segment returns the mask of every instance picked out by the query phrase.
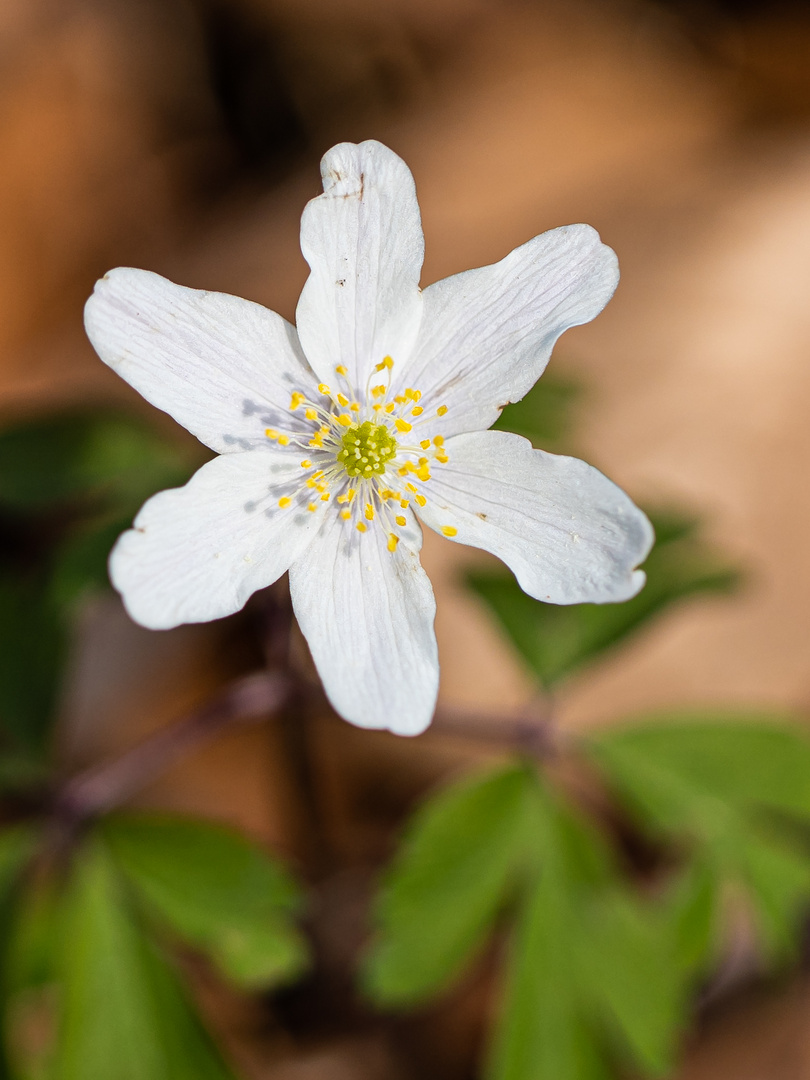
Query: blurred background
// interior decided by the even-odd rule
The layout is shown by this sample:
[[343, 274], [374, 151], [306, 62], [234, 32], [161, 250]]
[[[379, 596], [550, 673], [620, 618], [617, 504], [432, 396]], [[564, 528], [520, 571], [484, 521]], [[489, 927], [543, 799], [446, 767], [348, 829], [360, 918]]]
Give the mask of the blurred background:
[[[297, 245], [302, 205], [320, 190], [318, 158], [337, 141], [379, 138], [405, 159], [415, 175], [427, 241], [424, 283], [498, 259], [531, 236], [562, 223], [588, 221], [619, 254], [623, 282], [603, 316], [564, 335], [549, 371], [584, 388], [577, 405], [576, 450], [641, 500], [684, 504], [703, 518], [705, 534], [746, 576], [733, 597], [693, 599], [563, 688], [557, 698], [563, 732], [591, 732], [621, 716], [678, 705], [806, 710], [810, 702], [810, 423], [810, 11], [806, 4], [733, 0], [132, 0], [3, 0], [0, 10], [0, 422], [7, 425], [78, 407], [114, 408], [147, 420], [188, 460], [203, 460], [193, 440], [156, 413], [98, 360], [82, 332], [82, 306], [96, 279], [116, 264], [149, 268], [185, 285], [246, 295], [291, 318], [307, 271]], [[303, 809], [283, 725], [231, 731], [166, 771], [137, 796], [137, 805], [202, 814], [239, 827], [298, 866], [312, 858], [312, 812], [328, 834], [331, 863], [309, 916], [319, 948], [340, 966], [362, 937], [370, 883], [405, 814], [434, 782], [492, 757], [491, 747], [436, 731], [414, 742], [360, 732], [327, 715], [314, 720], [308, 766], [318, 805]], [[231, 992], [197, 971], [194, 990], [204, 1014], [246, 1077], [286, 1080], [469, 1076], [490, 999], [486, 972], [473, 977], [456, 996], [400, 1025], [394, 1038], [348, 1006], [341, 1012], [339, 980], [270, 1007]], [[82, 605], [59, 698], [58, 759], [65, 774], [131, 747], [251, 666], [237, 625], [194, 627], [154, 635], [131, 624], [113, 595], [97, 595]], [[676, 1075], [684, 1080], [797, 1080], [810, 1076], [810, 982], [800, 966], [776, 984], [745, 983], [700, 1017]], [[463, 573], [486, 560], [429, 534], [422, 558], [437, 591], [442, 710], [451, 717], [471, 711], [519, 717], [533, 693], [533, 681], [484, 606], [463, 584]]]

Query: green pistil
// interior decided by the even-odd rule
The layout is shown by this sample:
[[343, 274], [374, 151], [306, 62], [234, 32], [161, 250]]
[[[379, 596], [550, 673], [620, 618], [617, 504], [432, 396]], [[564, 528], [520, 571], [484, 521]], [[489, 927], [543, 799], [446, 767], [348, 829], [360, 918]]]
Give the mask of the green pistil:
[[396, 455], [397, 443], [385, 425], [376, 424], [372, 421], [366, 421], [358, 427], [347, 429], [342, 438], [342, 448], [337, 455], [337, 459], [344, 467], [349, 477], [362, 477], [367, 478], [384, 473], [388, 462]]

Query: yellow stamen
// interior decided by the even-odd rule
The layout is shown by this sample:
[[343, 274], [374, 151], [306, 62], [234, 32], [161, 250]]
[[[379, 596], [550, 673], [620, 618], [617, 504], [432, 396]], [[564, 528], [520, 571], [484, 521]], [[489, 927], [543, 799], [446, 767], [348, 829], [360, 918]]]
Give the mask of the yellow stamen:
[[335, 370], [338, 375], [342, 376], [346, 376], [348, 372], [346, 366], [342, 364], [336, 366]]
[[433, 442], [436, 447], [441, 447], [444, 443], [444, 439], [442, 435], [438, 435], [434, 437]]
[[301, 467], [306, 469], [312, 467], [312, 462], [308, 459], [306, 459], [300, 462]]
[[353, 421], [351, 417], [347, 414], [343, 413], [337, 417], [337, 421], [343, 426], [348, 427], [352, 425]]
[[269, 428], [265, 430], [265, 434], [268, 439], [274, 440], [278, 438], [279, 434], [276, 430]]
[[385, 394], [385, 386], [379, 385], [372, 388], [371, 391], [372, 396], [377, 397], [381, 396]]
[[320, 393], [323, 395], [330, 395], [331, 391], [328, 385], [324, 383], [318, 385], [319, 394]]
[[401, 515], [397, 515], [395, 519], [396, 524], [401, 527], [403, 527], [408, 523], [405, 517]]
[[437, 410], [437, 415], [442, 416], [446, 414], [448, 410], [446, 405], [441, 405]]
[[278, 501], [278, 506], [281, 508], [286, 508], [290, 506], [293, 500], [287, 496], [283, 496]]
[[399, 538], [395, 534], [391, 533], [389, 536], [387, 545], [388, 551], [393, 553], [396, 549], [399, 542]]
[[456, 536], [458, 531], [455, 527], [449, 526], [442, 526], [441, 530], [443, 534], [447, 537], [452, 537]]
[[349, 504], [352, 502], [356, 494], [356, 490], [351, 488], [346, 491]]
[[326, 492], [321, 495], [321, 501], [325, 502], [329, 500], [330, 496], [330, 492]]
[[373, 506], [369, 503], [367, 503], [364, 511], [364, 515], [367, 520], [374, 520], [374, 510]]
[[401, 418], [397, 418], [395, 422], [395, 426], [400, 432], [405, 433], [412, 431], [412, 425]]
[[312, 503], [308, 503], [307, 510], [310, 512], [315, 512], [316, 510], [316, 504]]
[[419, 445], [423, 449], [427, 449], [429, 448], [431, 444], [429, 439], [426, 439], [421, 441]]
[[364, 522], [357, 522], [356, 528], [358, 532], [364, 533], [368, 530]]
[[423, 507], [426, 505], [426, 498], [420, 494], [416, 494], [415, 498], [418, 504]]
[[415, 406], [411, 411], [412, 416], [418, 416], [422, 414], [424, 410], [422, 406]]
[[294, 411], [306, 400], [305, 395], [302, 393], [297, 391], [292, 393], [291, 402], [289, 408]]
[[279, 445], [284, 446], [288, 445], [290, 441], [290, 437], [284, 434], [279, 434], [278, 439]]
[[349, 400], [346, 396], [341, 393], [338, 393], [337, 398], [338, 403], [343, 407], [348, 406]]
[[312, 407], [306, 409], [304, 414], [306, 419], [312, 421], [317, 419], [317, 411]]
[[352, 402], [349, 407], [351, 411], [355, 412], [359, 412], [360, 410], [360, 404], [357, 402]]
[[394, 402], [389, 402], [385, 407], [385, 412], [389, 414], [393, 412], [396, 406]]
[[344, 520], [348, 520], [352, 517], [350, 509], [345, 508], [340, 511], [340, 517]]

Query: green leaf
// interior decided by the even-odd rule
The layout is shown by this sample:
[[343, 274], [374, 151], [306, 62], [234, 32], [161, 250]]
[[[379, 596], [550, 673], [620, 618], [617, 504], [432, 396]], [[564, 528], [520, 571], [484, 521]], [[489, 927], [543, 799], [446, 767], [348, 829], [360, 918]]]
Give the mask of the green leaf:
[[539, 871], [533, 885], [524, 892], [522, 911], [512, 948], [506, 996], [496, 1036], [490, 1071], [491, 1080], [583, 1080], [612, 1075], [607, 1064], [617, 1058], [658, 1076], [672, 1066], [675, 1047], [685, 1019], [686, 981], [677, 961], [674, 923], [667, 913], [642, 904], [621, 885], [601, 838], [584, 820], [549, 793], [538, 786], [532, 831], [540, 850]]
[[50, 594], [48, 576], [34, 569], [18, 570], [12, 565], [0, 566], [0, 726], [12, 748], [26, 756], [43, 751], [49, 731], [58, 691], [60, 669], [65, 656], [66, 640], [63, 622]]
[[687, 985], [679, 965], [675, 928], [666, 914], [641, 903], [624, 889], [614, 888], [598, 897], [586, 908], [581, 931], [577, 936], [579, 947], [578, 965], [583, 994], [589, 1000], [596, 1020], [613, 1030], [612, 1041], [622, 1040], [635, 1061], [644, 1071], [656, 1076], [665, 1075], [673, 1065], [677, 1043], [685, 1024]]
[[536, 447], [549, 451], [559, 451], [563, 440], [570, 427], [572, 407], [580, 400], [582, 392], [578, 384], [546, 373], [525, 396], [518, 402], [507, 405], [493, 426], [495, 430], [509, 431], [527, 437]]
[[229, 1080], [230, 1075], [191, 1010], [170, 970], [144, 938], [127, 908], [125, 895], [111, 861], [100, 844], [92, 842], [78, 857], [70, 890], [66, 896], [61, 963], [61, 1023], [56, 1054], [55, 1080]]
[[189, 458], [140, 422], [128, 417], [94, 413], [78, 413], [39, 418], [0, 432], [0, 506], [17, 513], [34, 513], [79, 499], [99, 498], [135, 508], [139, 502], [159, 488], [182, 482], [189, 473]]
[[699, 594], [726, 593], [736, 586], [740, 576], [723, 563], [697, 539], [695, 522], [682, 516], [649, 512], [659, 538], [644, 567], [648, 583], [637, 596], [622, 604], [558, 606], [541, 603], [526, 595], [509, 573], [476, 572], [468, 575], [468, 583], [492, 610], [510, 639], [541, 683], [548, 688], [595, 660], [675, 603]]
[[184, 939], [207, 952], [227, 977], [247, 988], [267, 987], [298, 976], [307, 964], [305, 945], [291, 918], [300, 906], [299, 892], [288, 875], [258, 845], [222, 825], [194, 820], [144, 814], [109, 817], [102, 826], [103, 833], [119, 865], [149, 909]]
[[533, 780], [527, 770], [513, 767], [453, 785], [426, 803], [412, 820], [405, 841], [384, 883], [375, 911], [377, 935], [362, 976], [368, 993], [377, 1003], [388, 1006], [418, 1003], [443, 989], [458, 975], [484, 941], [502, 905], [523, 869], [529, 847], [527, 827]]
[[688, 838], [705, 875], [703, 889], [716, 898], [723, 880], [745, 885], [752, 899], [766, 952], [775, 957], [785, 957], [794, 948], [799, 917], [810, 898], [810, 846], [793, 822], [810, 822], [810, 738], [798, 726], [788, 727], [781, 718], [765, 722], [761, 714], [714, 714], [699, 719], [695, 714], [671, 714], [593, 736], [585, 747], [618, 791], [637, 812], [643, 822], [670, 836]]

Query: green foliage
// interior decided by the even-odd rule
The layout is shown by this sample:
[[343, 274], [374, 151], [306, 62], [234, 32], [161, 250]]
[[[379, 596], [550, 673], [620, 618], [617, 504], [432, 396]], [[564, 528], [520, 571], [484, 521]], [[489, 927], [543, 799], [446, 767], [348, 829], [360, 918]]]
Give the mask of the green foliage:
[[562, 452], [564, 439], [569, 430], [572, 410], [581, 397], [581, 388], [575, 383], [546, 372], [525, 397], [518, 402], [507, 405], [494, 425], [493, 429], [513, 432], [529, 439], [535, 447], [554, 452]]
[[784, 955], [795, 947], [797, 921], [810, 900], [810, 740], [800, 727], [758, 714], [667, 714], [591, 737], [586, 749], [617, 791], [637, 815], [642, 826], [689, 845], [688, 850], [702, 868], [704, 921], [706, 908], [718, 903], [723, 882], [733, 882], [747, 892], [754, 907], [764, 945], [773, 956]]
[[116, 861], [150, 911], [182, 938], [208, 953], [228, 979], [247, 988], [264, 988], [300, 975], [307, 962], [305, 946], [290, 917], [300, 908], [300, 894], [289, 876], [259, 847], [231, 829], [213, 823], [149, 815], [117, 815], [105, 821], [102, 831]]
[[526, 768], [512, 768], [451, 787], [426, 805], [412, 822], [406, 843], [388, 875], [377, 911], [377, 937], [366, 965], [365, 982], [367, 993], [381, 1005], [418, 1004], [448, 986], [468, 966], [493, 928], [499, 912], [517, 911], [504, 1003], [489, 1070], [492, 1080], [595, 1080], [606, 1075], [610, 1054], [660, 1075], [671, 1063], [676, 1037], [683, 1023], [686, 981], [680, 966], [673, 961], [677, 941], [674, 919], [666, 921], [626, 892], [600, 835], [544, 788], [535, 774]]
[[231, 1075], [193, 1014], [170, 968], [146, 939], [127, 906], [121, 883], [105, 850], [93, 842], [80, 855], [65, 903], [59, 972], [61, 988], [61, 1016], [53, 1073], [54, 1080], [227, 1080]]
[[0, 725], [10, 747], [22, 758], [41, 756], [46, 748], [67, 650], [68, 631], [75, 601], [86, 592], [106, 586], [106, 560], [116, 536], [128, 526], [143, 501], [157, 489], [182, 483], [191, 471], [191, 458], [135, 420], [122, 417], [86, 413], [35, 420], [0, 432]]
[[377, 902], [376, 917], [380, 932], [364, 971], [365, 986], [376, 1001], [388, 1005], [415, 1003], [446, 987], [483, 943], [505, 899], [514, 888], [525, 863], [529, 847], [527, 829], [533, 782], [523, 768], [510, 768], [504, 771], [465, 781], [443, 791], [416, 816]]
[[555, 606], [536, 601], [523, 592], [511, 574], [503, 572], [475, 572], [468, 576], [469, 585], [490, 608], [516, 648], [543, 686], [548, 688], [595, 660], [677, 602], [701, 594], [726, 593], [738, 583], [738, 573], [726, 565], [699, 539], [697, 521], [683, 516], [649, 512], [657, 534], [657, 542], [644, 567], [648, 583], [637, 596], [622, 604]]

